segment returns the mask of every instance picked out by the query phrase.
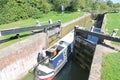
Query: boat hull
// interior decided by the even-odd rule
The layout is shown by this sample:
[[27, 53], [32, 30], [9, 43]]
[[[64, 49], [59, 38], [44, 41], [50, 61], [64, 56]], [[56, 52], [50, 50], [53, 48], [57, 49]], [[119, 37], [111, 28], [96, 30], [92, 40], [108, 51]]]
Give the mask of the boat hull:
[[[74, 33], [72, 32], [70, 33], [63, 38], [61, 39], [56, 43], [52, 46], [46, 50], [46, 55], [48, 58], [48, 62], [46, 63], [42, 62], [45, 64], [40, 64], [37, 66], [36, 73], [36, 78], [37, 76], [36, 80], [53, 80], [53, 79], [57, 74], [63, 67], [67, 62], [69, 57], [73, 51], [73, 39]], [[56, 55], [53, 54], [56, 53]]]
[[51, 80], [55, 77], [54, 74], [51, 74], [49, 75], [41, 77], [43, 76], [36, 77], [38, 78], [35, 80]]

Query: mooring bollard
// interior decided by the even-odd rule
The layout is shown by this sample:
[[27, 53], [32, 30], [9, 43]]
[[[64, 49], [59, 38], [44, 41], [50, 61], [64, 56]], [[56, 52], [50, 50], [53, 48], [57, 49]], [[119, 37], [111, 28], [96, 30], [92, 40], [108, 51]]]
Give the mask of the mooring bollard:
[[90, 28], [90, 32], [93, 32], [94, 30], [94, 26], [91, 26]]
[[61, 23], [62, 24], [60, 19], [59, 21], [58, 19], [58, 23]]
[[119, 29], [114, 29], [111, 35], [113, 37], [115, 37]]
[[53, 24], [53, 21], [51, 19], [47, 22], [50, 24]]
[[38, 19], [36, 22], [36, 26], [41, 26], [40, 21]]
[[2, 35], [0, 30], [0, 40], [2, 40]]

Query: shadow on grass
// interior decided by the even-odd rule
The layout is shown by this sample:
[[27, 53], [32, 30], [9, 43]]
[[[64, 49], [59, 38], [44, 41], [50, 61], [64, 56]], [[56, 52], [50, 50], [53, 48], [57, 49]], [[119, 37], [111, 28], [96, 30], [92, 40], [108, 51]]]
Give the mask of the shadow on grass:
[[0, 40], [0, 44], [8, 42], [16, 39], [28, 37], [27, 36], [33, 35], [34, 34], [29, 34], [31, 33], [27, 34], [19, 35], [19, 37], [14, 38], [15, 36], [10, 37], [2, 40]]

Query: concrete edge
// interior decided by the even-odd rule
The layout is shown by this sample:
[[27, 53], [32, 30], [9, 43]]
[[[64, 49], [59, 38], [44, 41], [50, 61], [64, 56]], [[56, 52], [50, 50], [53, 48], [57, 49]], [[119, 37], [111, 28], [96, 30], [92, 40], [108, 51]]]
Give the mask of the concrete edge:
[[96, 48], [93, 59], [90, 72], [89, 77], [89, 79], [87, 80], [101, 80], [101, 78], [102, 72], [101, 74], [102, 70], [103, 57], [103, 53], [102, 50], [103, 52], [102, 47], [101, 45], [97, 45]]

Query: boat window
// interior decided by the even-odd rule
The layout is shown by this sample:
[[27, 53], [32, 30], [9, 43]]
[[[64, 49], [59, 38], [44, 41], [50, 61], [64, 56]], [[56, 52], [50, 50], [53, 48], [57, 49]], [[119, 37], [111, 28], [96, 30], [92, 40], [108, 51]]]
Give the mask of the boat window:
[[60, 46], [59, 47], [58, 45], [57, 50], [61, 51], [64, 47]]
[[54, 52], [46, 51], [46, 56], [50, 57], [49, 58], [53, 57], [53, 53]]

